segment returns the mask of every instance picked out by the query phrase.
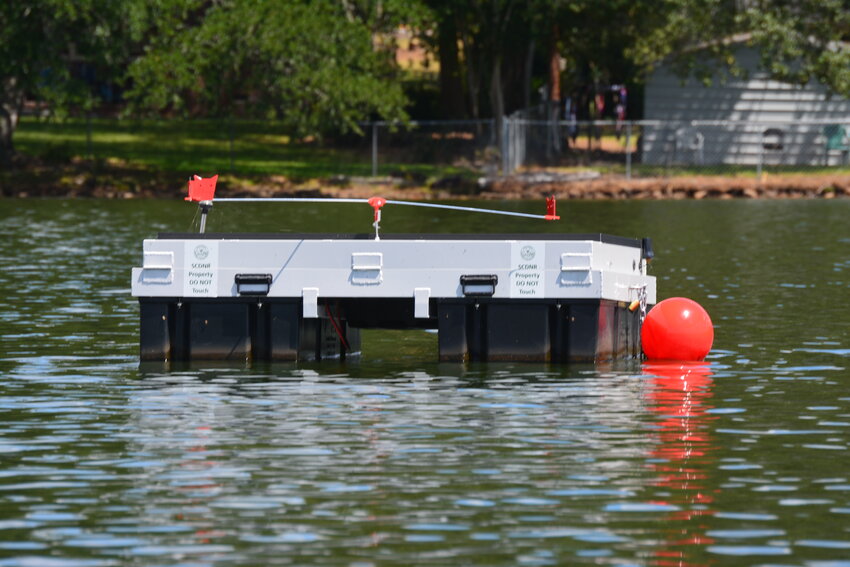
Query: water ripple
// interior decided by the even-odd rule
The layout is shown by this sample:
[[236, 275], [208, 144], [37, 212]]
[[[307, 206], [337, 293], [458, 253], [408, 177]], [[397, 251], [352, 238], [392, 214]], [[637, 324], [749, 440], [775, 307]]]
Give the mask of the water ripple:
[[[640, 361], [591, 364], [438, 363], [435, 333], [364, 330], [361, 360], [290, 363], [138, 363], [138, 304], [128, 293], [129, 268], [141, 260], [141, 238], [190, 226], [193, 212], [180, 201], [120, 202], [5, 199], [0, 212], [0, 454], [0, 567], [180, 566], [297, 564], [342, 566], [483, 564], [504, 565], [645, 565], [651, 562], [847, 566], [850, 488], [843, 454], [850, 449], [850, 399], [846, 386], [850, 302], [840, 300], [848, 284], [847, 238], [835, 236], [850, 212], [850, 201], [781, 203], [575, 202], [571, 229], [655, 236], [659, 254], [651, 269], [659, 279], [659, 296], [686, 295], [705, 303], [715, 324], [715, 347], [704, 365], [645, 365]], [[360, 218], [337, 204], [322, 218], [310, 207], [268, 211], [260, 207], [241, 214], [223, 204], [210, 222], [265, 224], [272, 230], [311, 230], [319, 223], [362, 230]], [[492, 226], [399, 213], [389, 221], [430, 230], [492, 230]], [[776, 274], [790, 274], [792, 287], [777, 287]], [[502, 230], [549, 230], [511, 224]]]

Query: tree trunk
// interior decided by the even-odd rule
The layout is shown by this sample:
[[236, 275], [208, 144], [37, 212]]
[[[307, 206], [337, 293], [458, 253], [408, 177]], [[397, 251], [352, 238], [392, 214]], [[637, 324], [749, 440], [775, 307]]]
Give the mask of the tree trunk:
[[559, 31], [557, 25], [553, 25], [549, 59], [549, 80], [550, 94], [549, 99], [557, 106], [561, 99], [561, 70], [560, 66], [561, 62], [561, 58], [558, 49]]
[[490, 88], [490, 98], [496, 133], [498, 143], [501, 147], [502, 127], [505, 107], [504, 106], [504, 97], [501, 74], [501, 59], [497, 57], [492, 60], [492, 68]]
[[523, 84], [524, 84], [523, 103], [523, 108], [528, 109], [531, 105], [531, 88], [533, 68], [533, 63], [535, 43], [534, 38], [531, 38], [528, 45], [524, 67]]
[[7, 166], [11, 161], [11, 159], [14, 154], [13, 135], [18, 119], [18, 113], [12, 109], [10, 104], [2, 103], [0, 106], [0, 165]]
[[450, 13], [442, 20], [438, 29], [438, 48], [440, 64], [439, 78], [440, 90], [440, 110], [444, 118], [455, 119], [464, 117], [463, 85], [460, 68], [457, 27], [454, 14]]
[[466, 26], [461, 27], [461, 35], [463, 43], [464, 59], [467, 77], [467, 85], [470, 104], [470, 109], [473, 119], [479, 120], [480, 116], [479, 96], [480, 90], [480, 78], [476, 70], [476, 59], [475, 55], [476, 47], [472, 45], [471, 35], [467, 31]]
[[16, 88], [16, 83], [14, 79], [8, 79], [0, 92], [0, 165], [6, 166], [10, 163], [14, 153], [13, 135], [18, 123], [21, 108], [23, 101], [23, 93]]

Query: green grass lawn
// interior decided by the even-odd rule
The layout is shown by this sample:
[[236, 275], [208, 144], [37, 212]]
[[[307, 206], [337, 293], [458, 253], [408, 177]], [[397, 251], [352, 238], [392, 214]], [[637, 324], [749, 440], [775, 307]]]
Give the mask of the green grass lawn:
[[[246, 121], [233, 122], [209, 120], [130, 120], [92, 119], [89, 125], [85, 119], [53, 120], [47, 121], [28, 117], [22, 119], [15, 134], [16, 148], [25, 154], [39, 156], [48, 161], [68, 161], [74, 158], [88, 158], [96, 160], [119, 160], [133, 166], [140, 166], [163, 172], [188, 172], [208, 175], [219, 173], [254, 176], [282, 175], [294, 179], [327, 178], [337, 175], [368, 176], [372, 175], [371, 136], [349, 136], [344, 145], [293, 140], [274, 122]], [[450, 175], [471, 175], [470, 169], [447, 164], [421, 163], [407, 159], [390, 160], [388, 148], [381, 148], [378, 175], [408, 175], [423, 178]]]
[[[734, 165], [730, 164], [701, 166], [654, 166], [638, 164], [632, 164], [632, 175], [636, 177], [680, 177], [713, 176], [754, 178], [759, 175], [755, 165]], [[845, 175], [850, 173], [850, 168], [844, 167], [773, 165], [763, 165], [762, 169], [763, 175], [789, 176], [802, 175]]]
[[[371, 133], [368, 129], [363, 136], [350, 135], [344, 140], [318, 142], [291, 139], [281, 124], [273, 121], [161, 120], [75, 119], [47, 121], [25, 116], [14, 135], [17, 149], [25, 154], [42, 157], [46, 163], [68, 164], [73, 158], [86, 158], [96, 163], [105, 161], [115, 166], [186, 175], [230, 174], [246, 181], [267, 176], [283, 176], [293, 181], [348, 176], [372, 176]], [[457, 136], [450, 130], [425, 130], [407, 132], [402, 129], [393, 134], [384, 129], [379, 134], [378, 175], [408, 178], [420, 184], [446, 176], [460, 176], [470, 182], [481, 175], [480, 171], [462, 163], [470, 164], [475, 156], [481, 157], [485, 138], [480, 132], [475, 136], [468, 130]], [[565, 161], [584, 164], [549, 168], [563, 171], [592, 169], [604, 174], [625, 175], [624, 139], [606, 135], [594, 143], [613, 148], [600, 160], [580, 148], [565, 156]], [[698, 166], [650, 166], [635, 162], [631, 166], [632, 177], [683, 177], [700, 176], [753, 177], [757, 175], [755, 166], [724, 165]], [[762, 168], [769, 175], [791, 175], [850, 174], [850, 168], [771, 166]]]

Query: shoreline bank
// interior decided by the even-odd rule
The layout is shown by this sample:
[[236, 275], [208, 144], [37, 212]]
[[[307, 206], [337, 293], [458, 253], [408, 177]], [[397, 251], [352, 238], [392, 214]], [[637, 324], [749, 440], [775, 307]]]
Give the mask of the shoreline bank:
[[[467, 178], [447, 177], [426, 185], [398, 178], [337, 178], [295, 181], [283, 176], [234, 176], [220, 175], [217, 191], [219, 197], [335, 197], [366, 198], [377, 195], [393, 199], [420, 200], [453, 200], [538, 199], [551, 195], [563, 200], [574, 199], [596, 200], [641, 199], [783, 199], [838, 198], [850, 196], [850, 174], [804, 174], [765, 175], [760, 179], [753, 177], [693, 176], [627, 179], [623, 176], [609, 175], [569, 181], [531, 182], [526, 174], [478, 181]], [[72, 165], [60, 167], [22, 167], [0, 172], [0, 197], [86, 198], [182, 198], [186, 193], [187, 175], [149, 171], [127, 167], [84, 167]]]

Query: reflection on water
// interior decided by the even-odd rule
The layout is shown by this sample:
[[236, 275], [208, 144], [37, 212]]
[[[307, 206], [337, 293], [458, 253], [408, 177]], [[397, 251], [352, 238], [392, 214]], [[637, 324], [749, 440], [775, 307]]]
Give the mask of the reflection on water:
[[657, 414], [658, 446], [651, 452], [654, 459], [652, 466], [657, 475], [656, 485], [670, 489], [670, 496], [666, 502], [675, 508], [669, 515], [671, 529], [664, 545], [656, 551], [657, 565], [686, 565], [690, 547], [712, 544], [713, 540], [704, 533], [708, 528], [706, 520], [713, 512], [714, 495], [710, 480], [713, 453], [717, 450], [712, 443], [708, 412], [713, 409], [710, 403], [712, 395], [712, 373], [709, 363], [682, 363], [650, 362], [643, 365], [644, 373], [649, 376], [651, 386], [647, 394], [651, 410]]
[[[571, 232], [602, 231], [655, 238], [660, 296], [687, 295], [705, 304], [717, 326], [715, 348], [706, 364], [579, 366], [524, 364], [438, 365], [433, 333], [365, 332], [363, 359], [345, 364], [222, 364], [138, 365], [137, 308], [129, 293], [129, 268], [139, 262], [141, 239], [160, 230], [187, 230], [192, 214], [181, 203], [8, 200], [0, 210], [0, 470], [0, 567], [41, 565], [65, 567], [123, 565], [388, 565], [395, 564], [568, 565], [846, 565], [850, 550], [850, 476], [845, 467], [850, 419], [847, 367], [850, 308], [845, 300], [850, 238], [843, 232], [847, 203], [571, 203], [565, 218]], [[482, 219], [460, 227], [453, 216], [424, 217], [399, 211], [387, 217], [387, 231], [492, 230]], [[284, 218], [288, 230], [311, 230], [321, 218], [346, 232], [363, 228], [341, 208], [329, 216], [307, 209]], [[281, 211], [249, 212], [258, 230], [273, 230]], [[243, 219], [220, 208], [210, 222], [216, 231]], [[508, 220], [500, 231], [541, 229]], [[505, 203], [519, 211], [527, 204]]]

